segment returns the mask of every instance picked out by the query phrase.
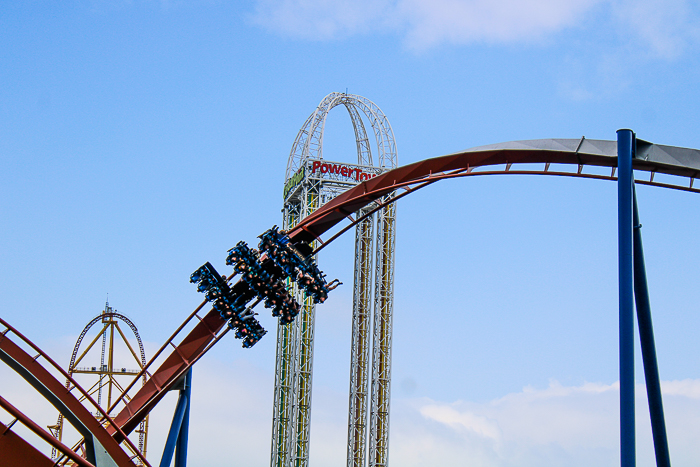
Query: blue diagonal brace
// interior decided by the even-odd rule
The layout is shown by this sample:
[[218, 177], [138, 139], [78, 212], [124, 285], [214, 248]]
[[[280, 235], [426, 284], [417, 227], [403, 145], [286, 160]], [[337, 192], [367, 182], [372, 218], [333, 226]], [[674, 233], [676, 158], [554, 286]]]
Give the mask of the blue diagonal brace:
[[634, 202], [634, 287], [637, 315], [646, 384], [648, 402], [650, 414], [657, 467], [670, 467], [670, 459], [664, 415], [660, 382], [653, 330], [650, 303], [643, 251], [641, 231], [635, 192]]

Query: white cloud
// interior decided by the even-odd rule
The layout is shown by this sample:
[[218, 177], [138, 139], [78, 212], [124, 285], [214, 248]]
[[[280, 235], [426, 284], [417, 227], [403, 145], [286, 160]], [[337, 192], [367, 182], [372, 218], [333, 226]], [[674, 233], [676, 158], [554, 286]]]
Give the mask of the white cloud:
[[471, 1], [455, 0], [436, 0], [429, 2], [421, 0], [401, 0], [398, 5], [398, 11], [408, 25], [407, 32], [407, 41], [410, 47], [419, 50], [442, 43], [464, 44], [475, 42], [488, 42], [507, 43], [525, 40], [536, 40], [546, 35], [576, 24], [591, 7], [600, 0], [572, 0], [568, 1], [546, 0], [505, 0], [493, 1], [475, 0]]
[[[580, 386], [563, 386], [553, 380], [546, 389], [525, 388], [520, 392], [482, 403], [460, 401], [449, 403], [426, 399], [414, 400], [407, 404], [423, 417], [423, 425], [403, 406], [399, 411], [401, 427], [394, 429], [392, 443], [401, 465], [422, 465], [412, 459], [429, 459], [437, 455], [441, 464], [456, 465], [463, 459], [478, 459], [473, 465], [492, 466], [526, 466], [557, 465], [578, 466], [618, 464], [619, 423], [618, 412], [619, 384], [586, 383]], [[696, 465], [699, 459], [694, 440], [700, 433], [697, 423], [700, 412], [700, 380], [662, 382], [672, 460], [679, 465]], [[640, 465], [653, 464], [653, 459], [650, 425], [644, 385], [637, 385], [637, 437]]]
[[[246, 465], [265, 465], [269, 463], [272, 414], [273, 378], [242, 359], [227, 364], [212, 359], [200, 362], [193, 370], [193, 394], [190, 431], [189, 457], [193, 466], [209, 466], [237, 464]], [[169, 417], [165, 419], [168, 426], [170, 422]], [[161, 457], [158, 452], [155, 458]]]
[[700, 380], [684, 379], [686, 380], [666, 381], [662, 382], [662, 393], [667, 396], [680, 396], [692, 399], [700, 399]]
[[322, 40], [340, 38], [356, 34], [391, 32], [402, 36], [409, 49], [420, 51], [443, 44], [500, 43], [513, 43], [539, 41], [571, 27], [586, 28], [591, 41], [601, 34], [601, 28], [612, 28], [621, 31], [620, 44], [631, 44], [635, 50], [641, 49], [656, 57], [676, 58], [691, 45], [697, 44], [699, 36], [698, 15], [689, 0], [403, 0], [258, 0], [252, 21], [270, 30], [294, 37]]
[[359, 33], [390, 31], [398, 31], [404, 34], [409, 47], [420, 50], [443, 43], [462, 44], [481, 41], [494, 42], [508, 42], [537, 39], [545, 35], [575, 24], [590, 7], [603, 0], [501, 0], [497, 1], [479, 0], [376, 0], [258, 0], [254, 21], [272, 30], [293, 36], [317, 39], [328, 39]]
[[420, 413], [425, 417], [447, 425], [455, 429], [462, 430], [466, 430], [489, 439], [498, 440], [501, 438], [501, 433], [496, 422], [483, 416], [476, 415], [468, 411], [464, 412], [459, 412], [455, 407], [442, 405], [430, 404], [420, 408]]
[[653, 56], [668, 59], [673, 59], [679, 56], [691, 46], [697, 44], [700, 37], [700, 28], [698, 24], [698, 12], [694, 10], [693, 5], [687, 0], [618, 0], [613, 2], [613, 11], [620, 24], [625, 28], [625, 32], [631, 36], [630, 41], [637, 44], [636, 49], [642, 48], [646, 50]]

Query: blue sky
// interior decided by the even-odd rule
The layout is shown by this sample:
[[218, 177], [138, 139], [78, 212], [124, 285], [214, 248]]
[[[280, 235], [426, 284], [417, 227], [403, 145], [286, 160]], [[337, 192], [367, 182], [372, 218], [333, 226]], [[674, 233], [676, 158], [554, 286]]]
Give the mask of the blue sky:
[[[103, 308], [105, 300], [132, 319], [152, 352], [201, 300], [187, 276], [207, 260], [224, 273], [225, 251], [241, 239], [248, 241], [279, 222], [286, 161], [297, 131], [325, 94], [345, 90], [372, 99], [388, 116], [396, 137], [400, 164], [502, 141], [556, 137], [614, 139], [617, 128], [632, 128], [640, 138], [661, 144], [698, 148], [700, 9], [690, 1], [417, 0], [97, 1], [4, 3], [0, 9], [0, 315], [66, 364], [81, 328]], [[391, 460], [400, 465], [564, 466], [617, 464], [617, 341], [616, 186], [610, 182], [542, 177], [501, 176], [444, 182], [401, 200], [398, 209]], [[700, 198], [690, 194], [640, 186], [638, 193], [661, 375], [666, 398], [671, 457], [675, 465], [697, 465], [700, 407], [698, 288]], [[241, 464], [268, 465], [274, 359], [273, 332], [247, 352], [233, 338], [222, 341], [195, 369], [191, 465], [229, 465], [232, 445]], [[345, 282], [318, 311], [311, 463], [317, 467], [344, 463], [349, 362], [352, 240], [348, 236], [325, 250], [320, 267]], [[355, 155], [349, 117], [339, 107], [329, 115], [323, 152], [326, 159], [353, 162]], [[643, 387], [639, 387], [639, 466], [653, 464]], [[152, 418], [151, 459], [159, 459], [171, 408]], [[26, 398], [20, 385], [3, 370], [0, 393]], [[46, 425], [56, 417], [27, 399], [28, 410]], [[262, 316], [263, 326], [274, 331], [273, 318]], [[636, 381], [644, 383], [639, 361]]]

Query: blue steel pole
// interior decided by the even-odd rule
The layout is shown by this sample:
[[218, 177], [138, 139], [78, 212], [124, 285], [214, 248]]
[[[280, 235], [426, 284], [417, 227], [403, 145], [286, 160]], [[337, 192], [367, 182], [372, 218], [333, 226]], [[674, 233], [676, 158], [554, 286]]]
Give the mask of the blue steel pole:
[[634, 245], [634, 288], [641, 345], [648, 402], [649, 406], [657, 467], [671, 467], [663, 407], [658, 366], [655, 347], [650, 304], [643, 251], [642, 239], [636, 197], [636, 193], [633, 193]]
[[185, 391], [181, 390], [179, 396], [174, 416], [166, 442], [162, 458], [159, 467], [169, 467], [172, 460], [180, 430], [188, 403], [188, 397]]
[[186, 467], [187, 461], [187, 448], [188, 440], [189, 418], [191, 402], [191, 392], [192, 370], [190, 368], [185, 380], [185, 387], [184, 391], [188, 401], [187, 405], [179, 432], [175, 457], [175, 462], [174, 467]]
[[622, 129], [617, 131], [618, 169], [618, 225], [619, 279], [619, 349], [620, 393], [620, 458], [622, 467], [636, 467], [635, 443], [634, 334], [634, 301], [633, 268], [633, 175], [632, 164], [634, 137], [632, 130]]

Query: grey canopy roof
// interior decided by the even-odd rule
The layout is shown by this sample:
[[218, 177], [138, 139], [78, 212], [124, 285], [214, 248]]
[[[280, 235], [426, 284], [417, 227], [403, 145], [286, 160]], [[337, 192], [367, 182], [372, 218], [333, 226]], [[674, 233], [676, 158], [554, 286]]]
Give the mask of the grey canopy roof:
[[[656, 171], [655, 164], [663, 165], [666, 173], [690, 177], [696, 177], [700, 172], [700, 150], [688, 148], [654, 144], [637, 138], [637, 148], [634, 167], [641, 170]], [[570, 152], [609, 157], [616, 160], [617, 156], [617, 141], [587, 139], [583, 137], [579, 139], [543, 139], [515, 141], [494, 144], [467, 149], [462, 152], [478, 152], [486, 150], [545, 150]], [[616, 162], [611, 165], [616, 167]]]

